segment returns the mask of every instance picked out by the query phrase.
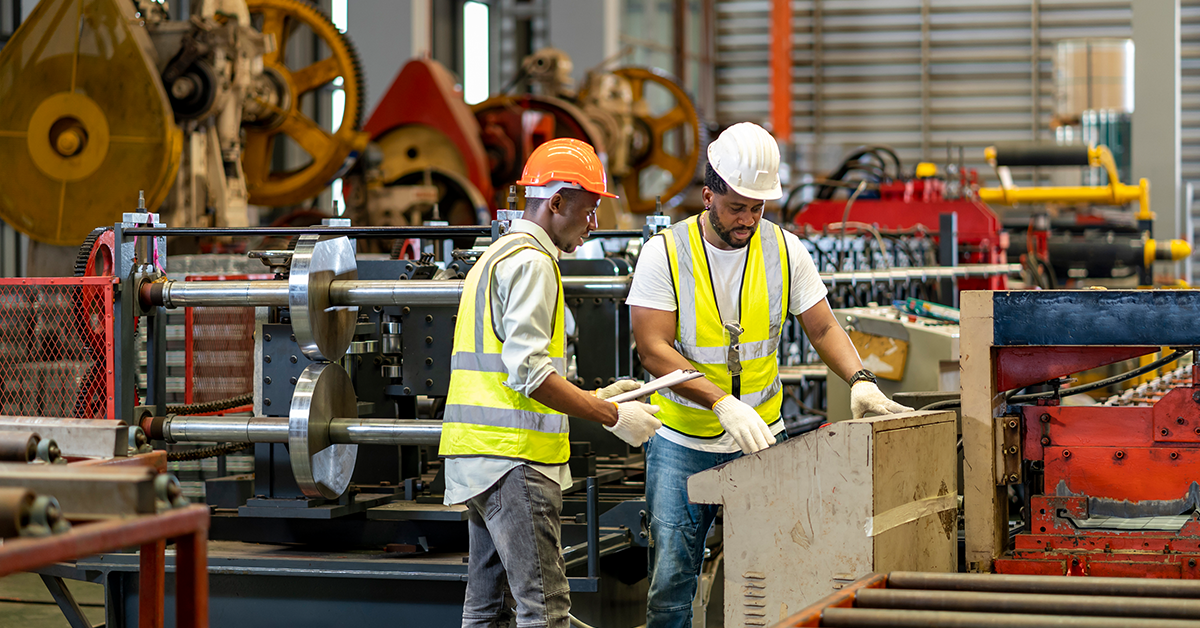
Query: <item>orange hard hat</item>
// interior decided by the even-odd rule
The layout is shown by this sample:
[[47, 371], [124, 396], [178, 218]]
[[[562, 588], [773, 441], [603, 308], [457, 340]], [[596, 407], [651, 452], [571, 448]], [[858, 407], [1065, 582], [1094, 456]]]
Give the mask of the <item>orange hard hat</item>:
[[[586, 190], [609, 198], [618, 198], [607, 191], [607, 180], [603, 166], [593, 147], [585, 142], [571, 138], [560, 138], [545, 142], [534, 149], [526, 164], [521, 179], [515, 183], [526, 187], [526, 197], [546, 198], [564, 187]], [[547, 196], [541, 196], [529, 188], [549, 188], [541, 192]]]

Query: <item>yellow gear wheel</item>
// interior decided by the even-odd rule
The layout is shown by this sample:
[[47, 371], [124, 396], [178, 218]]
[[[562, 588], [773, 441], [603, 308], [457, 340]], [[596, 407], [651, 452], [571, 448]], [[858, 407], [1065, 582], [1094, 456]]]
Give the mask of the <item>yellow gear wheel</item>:
[[78, 246], [95, 227], [113, 224], [135, 208], [139, 190], [145, 190], [148, 207], [157, 207], [166, 196], [178, 169], [183, 136], [174, 124], [170, 106], [154, 64], [145, 51], [153, 48], [145, 29], [138, 26], [132, 3], [122, 0], [42, 0], [0, 51], [0, 171], [8, 184], [0, 186], [0, 216], [19, 231], [40, 242], [63, 246]]
[[[345, 171], [367, 144], [369, 137], [360, 131], [365, 85], [356, 51], [351, 43], [324, 14], [309, 4], [296, 0], [249, 0], [247, 4], [254, 24], [263, 34], [274, 37], [274, 50], [263, 56], [264, 74], [245, 116], [252, 121], [244, 125], [244, 144], [242, 161], [250, 204], [280, 206], [298, 203], [314, 196]], [[339, 79], [344, 96], [344, 114], [337, 131], [329, 132], [304, 113], [301, 107], [303, 96]], [[330, 52], [328, 57], [297, 69], [289, 68], [285, 63], [290, 36], [302, 25], [311, 30]], [[274, 170], [276, 144], [281, 135], [289, 138], [312, 158], [307, 164], [282, 170]]]
[[[612, 73], [629, 81], [632, 89], [634, 126], [630, 149], [630, 172], [621, 178], [623, 197], [632, 213], [649, 213], [655, 210], [655, 196], [661, 196], [665, 205], [671, 206], [681, 200], [685, 190], [697, 174], [702, 145], [699, 116], [690, 98], [674, 79], [661, 71], [643, 67], [623, 67]], [[582, 103], [587, 97], [586, 86], [576, 99]]]

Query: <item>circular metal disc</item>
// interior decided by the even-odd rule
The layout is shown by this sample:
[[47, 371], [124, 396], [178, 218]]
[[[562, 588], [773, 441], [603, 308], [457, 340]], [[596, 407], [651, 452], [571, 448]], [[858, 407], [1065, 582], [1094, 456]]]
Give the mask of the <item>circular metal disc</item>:
[[332, 444], [329, 437], [329, 424], [333, 418], [357, 418], [357, 401], [349, 375], [339, 365], [332, 363], [313, 363], [306, 368], [298, 379], [290, 408], [288, 446], [291, 465], [296, 482], [306, 496], [317, 498], [336, 499], [346, 491], [355, 467], [358, 445]]
[[312, 360], [335, 361], [343, 357], [353, 338], [358, 310], [356, 306], [333, 307], [329, 300], [329, 285], [334, 280], [357, 280], [357, 273], [354, 246], [346, 236], [323, 240], [318, 235], [301, 235], [298, 240], [292, 258], [289, 277], [289, 309], [296, 340], [305, 356]]

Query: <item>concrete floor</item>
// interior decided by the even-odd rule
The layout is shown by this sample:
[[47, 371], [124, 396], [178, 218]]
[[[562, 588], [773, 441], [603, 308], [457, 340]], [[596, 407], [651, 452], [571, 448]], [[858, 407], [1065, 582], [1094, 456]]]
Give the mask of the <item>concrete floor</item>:
[[[0, 626], [19, 626], [23, 628], [71, 628], [38, 575], [24, 573], [0, 578]], [[103, 585], [74, 581], [64, 581], [82, 607], [87, 617], [95, 626], [104, 622]], [[37, 603], [18, 603], [10, 600], [29, 600]]]

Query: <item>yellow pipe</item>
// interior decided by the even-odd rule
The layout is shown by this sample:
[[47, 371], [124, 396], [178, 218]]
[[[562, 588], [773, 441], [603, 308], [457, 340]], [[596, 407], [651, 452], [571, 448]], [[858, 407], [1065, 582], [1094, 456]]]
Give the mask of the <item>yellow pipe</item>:
[[[1154, 220], [1154, 214], [1150, 210], [1149, 183], [1145, 178], [1140, 179], [1137, 186], [1127, 185], [1120, 182], [1112, 153], [1105, 145], [1088, 147], [1089, 164], [1094, 167], [1103, 167], [1108, 175], [1109, 186], [1084, 186], [1013, 188], [979, 188], [979, 199], [988, 203], [1011, 205], [1018, 203], [1096, 203], [1116, 205], [1123, 205], [1136, 200], [1139, 204], [1137, 220]], [[985, 159], [995, 167], [996, 149], [991, 146], [984, 149]]]

